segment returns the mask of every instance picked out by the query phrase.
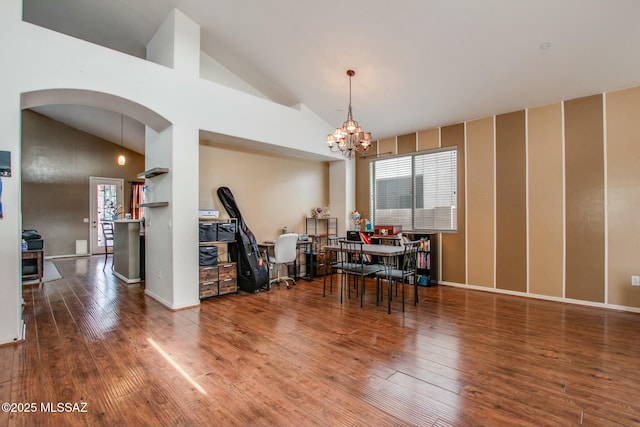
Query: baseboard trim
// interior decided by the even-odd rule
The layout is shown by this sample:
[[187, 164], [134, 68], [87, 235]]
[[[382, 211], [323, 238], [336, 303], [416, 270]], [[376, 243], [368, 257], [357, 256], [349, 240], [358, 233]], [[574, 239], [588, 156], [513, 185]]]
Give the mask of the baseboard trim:
[[611, 310], [623, 311], [636, 313], [640, 313], [640, 308], [595, 302], [558, 297], [514, 291], [473, 285], [468, 285], [444, 281], [437, 282], [442, 285], [487, 292], [503, 294], [521, 297], [537, 299], [571, 304]]

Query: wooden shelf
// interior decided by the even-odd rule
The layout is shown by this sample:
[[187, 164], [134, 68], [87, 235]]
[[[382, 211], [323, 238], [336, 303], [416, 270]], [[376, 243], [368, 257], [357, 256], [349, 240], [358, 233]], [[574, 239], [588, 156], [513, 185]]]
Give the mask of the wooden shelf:
[[168, 173], [170, 169], [166, 168], [156, 167], [151, 169], [150, 169], [140, 173], [137, 176], [137, 178], [149, 178]]
[[199, 242], [199, 246], [203, 246], [203, 247], [215, 245], [220, 245], [225, 244], [236, 243], [236, 240], [230, 240], [228, 241], [207, 241]]
[[[236, 233], [238, 225], [236, 218], [222, 219], [224, 218], [199, 218], [199, 238], [200, 258], [199, 271], [200, 269], [199, 290], [199, 296], [200, 300], [230, 294], [237, 294], [239, 289], [238, 284], [238, 262], [231, 262], [231, 257], [230, 250], [236, 241], [234, 240], [217, 240], [221, 238], [225, 239], [232, 236], [230, 232]], [[218, 258], [215, 266], [210, 263], [210, 258], [213, 256], [208, 247], [222, 245], [226, 246], [226, 262]], [[220, 226], [226, 226], [233, 223], [233, 227], [225, 227], [222, 234], [218, 234]], [[211, 224], [216, 224], [215, 227]]]
[[165, 202], [167, 201], [163, 202], [155, 202], [145, 203], [139, 204], [139, 207], [151, 208], [164, 207], [168, 206], [169, 204], [169, 202]]

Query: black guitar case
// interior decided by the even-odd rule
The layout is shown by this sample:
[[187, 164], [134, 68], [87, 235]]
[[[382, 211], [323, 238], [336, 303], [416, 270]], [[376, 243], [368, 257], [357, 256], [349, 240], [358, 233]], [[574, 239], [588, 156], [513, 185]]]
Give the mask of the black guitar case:
[[230, 245], [230, 254], [231, 260], [238, 263], [238, 284], [241, 289], [246, 292], [257, 292], [262, 288], [268, 291], [269, 287], [269, 275], [267, 264], [262, 258], [254, 235], [247, 226], [239, 210], [234, 197], [229, 188], [225, 187], [219, 187], [217, 191], [218, 196], [225, 209], [230, 217], [237, 219], [236, 242]]

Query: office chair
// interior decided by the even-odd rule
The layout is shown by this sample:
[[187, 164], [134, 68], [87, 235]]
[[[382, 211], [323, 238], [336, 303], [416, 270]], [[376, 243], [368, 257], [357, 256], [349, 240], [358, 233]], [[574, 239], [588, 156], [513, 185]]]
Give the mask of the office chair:
[[[112, 262], [111, 269], [115, 268], [114, 267], [113, 252], [113, 243], [114, 239], [113, 222], [106, 222], [102, 221], [101, 224], [103, 234], [105, 250], [105, 261], [103, 267], [103, 272], [106, 265], [109, 252], [108, 248], [111, 246], [112, 248]], [[111, 243], [111, 245], [108, 244]]]
[[280, 275], [280, 269], [281, 265], [288, 265], [296, 262], [297, 256], [297, 248], [298, 234], [294, 233], [286, 233], [278, 236], [274, 246], [274, 255], [268, 257], [270, 269], [276, 268], [278, 276], [270, 280], [269, 287], [274, 283], [285, 282], [288, 290], [292, 285], [287, 281], [291, 281], [295, 285], [296, 283], [294, 278]]

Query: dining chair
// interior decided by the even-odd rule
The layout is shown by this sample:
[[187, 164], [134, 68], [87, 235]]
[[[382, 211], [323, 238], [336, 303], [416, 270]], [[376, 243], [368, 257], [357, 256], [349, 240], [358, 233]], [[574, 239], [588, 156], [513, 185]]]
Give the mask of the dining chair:
[[365, 291], [365, 281], [366, 277], [373, 277], [375, 274], [384, 269], [384, 266], [379, 264], [372, 264], [370, 261], [370, 256], [363, 252], [364, 243], [362, 241], [340, 240], [340, 250], [338, 254], [339, 259], [337, 267], [341, 272], [341, 291], [340, 301], [342, 303], [345, 286], [345, 277], [347, 280], [347, 290], [350, 297], [350, 287], [348, 283], [348, 278], [353, 277], [357, 297], [359, 283], [361, 283], [360, 296], [360, 305], [362, 308]]
[[[325, 264], [323, 286], [323, 298], [326, 294], [327, 276], [329, 276], [329, 293], [332, 294], [333, 282], [333, 274], [340, 270], [341, 260], [339, 257], [338, 250], [332, 249], [324, 249], [325, 257]], [[338, 239], [334, 238], [329, 238], [334, 240], [332, 241], [330, 240], [330, 245], [339, 245], [339, 241], [346, 239], [343, 237]]]
[[286, 233], [278, 236], [274, 246], [274, 255], [268, 257], [269, 267], [277, 270], [277, 276], [269, 281], [269, 287], [275, 283], [285, 282], [288, 290], [291, 287], [290, 280], [294, 286], [296, 283], [295, 279], [287, 275], [283, 276], [280, 275], [280, 270], [282, 265], [288, 265], [296, 262], [297, 258], [297, 248], [298, 234], [294, 233]]
[[105, 261], [103, 265], [103, 271], [104, 271], [109, 253], [109, 247], [113, 248], [111, 254], [112, 256], [112, 260], [111, 269], [114, 269], [113, 249], [114, 235], [113, 224], [112, 222], [102, 221], [101, 226], [103, 235], [105, 251]]
[[402, 311], [405, 312], [405, 297], [404, 292], [405, 284], [413, 284], [414, 288], [414, 306], [418, 301], [417, 266], [417, 258], [420, 241], [403, 242], [404, 250], [400, 259], [396, 262], [395, 266], [389, 264], [387, 269], [380, 271], [375, 274], [376, 278], [376, 294], [377, 302], [382, 300], [381, 280], [387, 281], [388, 293], [388, 313], [391, 313], [392, 288], [392, 284], [396, 283], [396, 296], [398, 283], [402, 288]]

